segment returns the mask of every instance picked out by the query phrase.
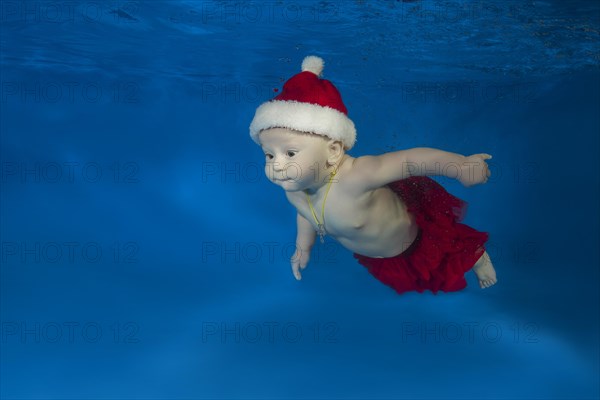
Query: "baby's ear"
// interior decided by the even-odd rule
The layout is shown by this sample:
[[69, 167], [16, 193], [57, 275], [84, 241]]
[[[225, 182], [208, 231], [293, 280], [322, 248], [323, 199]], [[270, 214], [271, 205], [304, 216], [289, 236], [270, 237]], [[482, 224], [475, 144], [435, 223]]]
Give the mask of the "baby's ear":
[[335, 162], [344, 155], [344, 147], [341, 141], [332, 139], [328, 142], [328, 146], [329, 158], [331, 161]]

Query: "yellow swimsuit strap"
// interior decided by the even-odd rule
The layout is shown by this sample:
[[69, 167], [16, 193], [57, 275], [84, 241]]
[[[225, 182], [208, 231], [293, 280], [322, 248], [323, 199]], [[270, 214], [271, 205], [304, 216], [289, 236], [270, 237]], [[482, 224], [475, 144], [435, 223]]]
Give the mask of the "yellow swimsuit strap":
[[335, 171], [331, 173], [329, 180], [328, 186], [326, 192], [323, 202], [322, 207], [321, 220], [323, 221], [321, 224], [317, 218], [316, 214], [311, 202], [310, 198], [307, 193], [305, 193], [306, 197], [307, 197], [310, 209], [317, 224], [318, 225], [324, 225], [324, 212], [325, 204], [329, 190], [330, 190], [331, 184], [333, 181], [332, 177], [333, 178], [336, 174], [337, 172], [337, 168]]

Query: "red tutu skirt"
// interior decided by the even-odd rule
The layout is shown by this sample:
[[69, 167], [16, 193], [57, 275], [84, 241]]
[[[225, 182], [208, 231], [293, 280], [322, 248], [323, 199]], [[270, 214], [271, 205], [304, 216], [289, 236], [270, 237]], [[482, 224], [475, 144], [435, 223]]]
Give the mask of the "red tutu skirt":
[[408, 248], [397, 256], [385, 258], [373, 258], [354, 253], [354, 257], [377, 279], [396, 290], [400, 294], [409, 291], [421, 292], [429, 290], [436, 294], [440, 290], [447, 292], [463, 290], [467, 285], [464, 275], [479, 259], [485, 251], [484, 245], [488, 238], [488, 233], [478, 231], [459, 222], [466, 216], [467, 203], [449, 193], [437, 182], [427, 176], [415, 176], [392, 183], [388, 185], [401, 199], [407, 207], [408, 212], [415, 216], [419, 231], [416, 239]]

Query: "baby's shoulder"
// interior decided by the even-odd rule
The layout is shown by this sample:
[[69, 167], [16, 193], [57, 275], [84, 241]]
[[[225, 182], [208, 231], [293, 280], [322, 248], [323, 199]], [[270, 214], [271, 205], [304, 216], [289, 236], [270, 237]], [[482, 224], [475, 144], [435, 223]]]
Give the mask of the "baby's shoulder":
[[362, 183], [365, 181], [365, 176], [371, 173], [367, 168], [364, 168], [364, 157], [349, 157], [344, 164], [337, 175], [339, 183], [339, 187], [344, 189], [345, 191], [354, 192], [357, 194], [364, 191]]

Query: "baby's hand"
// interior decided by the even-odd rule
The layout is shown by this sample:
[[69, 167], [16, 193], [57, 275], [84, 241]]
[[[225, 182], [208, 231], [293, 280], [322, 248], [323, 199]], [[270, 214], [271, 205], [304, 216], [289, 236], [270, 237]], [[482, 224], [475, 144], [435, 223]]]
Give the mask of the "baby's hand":
[[493, 158], [491, 155], [484, 153], [470, 155], [464, 159], [458, 179], [463, 185], [467, 187], [482, 183], [486, 183], [491, 174], [491, 173], [485, 160]]
[[294, 275], [297, 280], [301, 280], [300, 269], [305, 269], [308, 263], [310, 256], [310, 250], [303, 250], [296, 246], [296, 250], [294, 254], [291, 259], [291, 263], [292, 269]]

